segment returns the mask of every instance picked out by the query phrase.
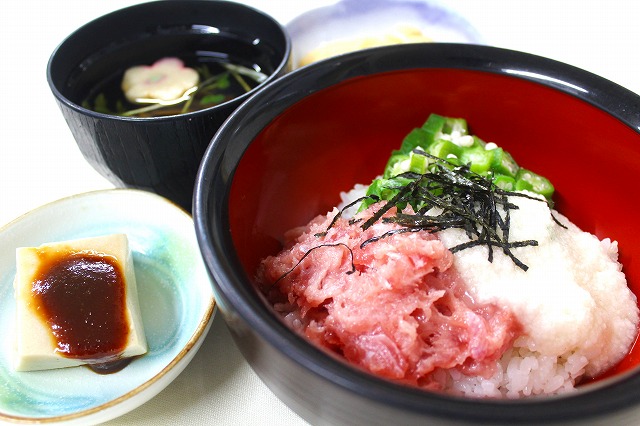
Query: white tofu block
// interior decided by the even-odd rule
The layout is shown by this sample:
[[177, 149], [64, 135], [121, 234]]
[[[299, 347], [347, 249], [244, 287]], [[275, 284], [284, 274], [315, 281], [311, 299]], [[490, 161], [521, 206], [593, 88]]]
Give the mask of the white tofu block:
[[[16, 249], [16, 272], [14, 287], [17, 305], [16, 309], [15, 352], [14, 369], [19, 371], [42, 370], [69, 367], [98, 362], [91, 359], [77, 359], [65, 356], [58, 349], [58, 341], [42, 313], [42, 309], [32, 291], [37, 281], [42, 279], [42, 271], [50, 267], [51, 259], [64, 259], [76, 255], [86, 255], [93, 259], [103, 257], [118, 265], [117, 270], [121, 271], [125, 290], [125, 303], [124, 310], [128, 325], [128, 335], [124, 349], [116, 358], [121, 359], [141, 355], [148, 351], [139, 306], [133, 262], [126, 234], [113, 234], [104, 236], [68, 241], [44, 244], [38, 247], [22, 247]], [[83, 302], [74, 298], [72, 303], [64, 304], [62, 312], [68, 312]], [[83, 321], [91, 322], [93, 318], [87, 318]], [[90, 297], [88, 294], [81, 297]]]

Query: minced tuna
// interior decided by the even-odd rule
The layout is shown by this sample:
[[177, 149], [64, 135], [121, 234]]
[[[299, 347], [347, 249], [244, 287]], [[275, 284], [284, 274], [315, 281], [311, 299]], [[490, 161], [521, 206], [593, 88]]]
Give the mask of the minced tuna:
[[[368, 239], [400, 227], [396, 225], [379, 222], [365, 231], [344, 219], [339, 219], [321, 239], [316, 235], [327, 230], [337, 210], [326, 215], [318, 217], [306, 226], [292, 230], [286, 236], [286, 249], [276, 256], [265, 259], [258, 270], [258, 280], [276, 309], [290, 325], [318, 345], [343, 356], [349, 361], [374, 374], [401, 382], [432, 389], [442, 389], [442, 384], [434, 376], [441, 370], [453, 370], [466, 375], [490, 377], [496, 373], [496, 363], [520, 333], [521, 327], [512, 312], [494, 303], [477, 303], [466, 293], [466, 286], [453, 264], [453, 255], [436, 236], [425, 231], [396, 234], [362, 247], [362, 243]], [[375, 209], [375, 204], [357, 217], [366, 221]]]
[[[585, 377], [595, 377], [614, 365], [627, 354], [637, 335], [639, 316], [636, 298], [628, 288], [617, 257], [617, 243], [600, 239], [579, 229], [545, 203], [531, 198], [509, 197], [518, 207], [510, 212], [511, 241], [535, 239], [539, 245], [513, 249], [514, 254], [529, 268], [525, 271], [498, 250], [493, 250], [493, 260], [489, 261], [487, 247], [477, 246], [452, 253], [448, 249], [469, 239], [463, 230], [451, 229], [431, 234], [425, 231], [397, 233], [361, 247], [362, 242], [392, 230], [398, 226], [379, 221], [365, 231], [357, 224], [341, 218], [330, 227], [337, 209], [287, 233], [285, 247], [281, 253], [263, 260], [257, 274], [258, 284], [275, 308], [290, 326], [319, 346], [343, 356], [352, 363], [376, 375], [400, 382], [459, 395], [514, 398], [571, 391]], [[361, 196], [365, 186], [357, 185], [355, 190], [343, 197], [343, 205]], [[380, 204], [375, 204], [357, 217], [365, 221]], [[564, 227], [553, 220], [553, 214]], [[327, 230], [326, 237], [317, 236]]]

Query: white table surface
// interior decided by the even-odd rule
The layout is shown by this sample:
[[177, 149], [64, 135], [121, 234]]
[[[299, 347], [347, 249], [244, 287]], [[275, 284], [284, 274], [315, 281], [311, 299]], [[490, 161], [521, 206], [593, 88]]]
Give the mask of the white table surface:
[[[35, 207], [63, 197], [92, 190], [112, 188], [111, 184], [95, 172], [81, 155], [47, 85], [45, 73], [47, 61], [54, 48], [69, 34], [83, 24], [106, 13], [139, 2], [130, 0], [21, 0], [3, 2], [0, 8], [0, 227]], [[520, 1], [498, 0], [442, 0], [443, 4], [463, 15], [478, 29], [488, 44], [539, 54], [574, 65], [600, 75], [640, 94], [640, 2], [633, 0], [610, 0], [606, 2], [586, 0], [561, 1], [553, 0]], [[218, 315], [203, 346], [186, 370], [167, 388], [148, 403], [110, 423], [115, 424], [147, 424], [302, 425], [307, 424], [276, 398], [254, 373], [237, 350], [222, 321]], [[248, 0], [247, 3], [267, 12], [284, 24], [306, 10], [334, 2], [303, 0]]]

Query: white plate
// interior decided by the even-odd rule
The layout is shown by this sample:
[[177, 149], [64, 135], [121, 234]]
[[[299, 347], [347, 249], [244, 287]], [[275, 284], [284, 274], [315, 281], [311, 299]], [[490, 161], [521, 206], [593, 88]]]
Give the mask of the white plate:
[[[138, 190], [118, 189], [85, 193], [48, 204], [24, 215], [0, 230], [0, 350], [0, 421], [31, 423], [39, 422], [75, 424], [99, 423], [117, 417], [143, 404], [167, 386], [186, 366], [196, 353], [208, 331], [215, 313], [215, 304], [210, 280], [200, 256], [191, 217], [180, 208], [158, 195]], [[12, 367], [15, 303], [13, 292], [13, 280], [15, 273], [15, 248], [21, 246], [36, 246], [44, 243], [102, 235], [112, 233], [126, 233], [133, 255], [141, 312], [150, 351], [117, 373], [101, 375], [83, 367], [31, 372], [15, 372]]]
[[286, 26], [292, 40], [292, 64], [297, 67], [306, 54], [328, 42], [339, 40], [350, 40], [362, 37], [381, 36], [397, 30], [397, 26], [408, 26], [420, 30], [422, 34], [435, 42], [445, 42], [483, 44], [483, 39], [471, 23], [454, 11], [444, 6], [441, 2], [433, 0], [342, 0], [334, 4], [310, 10], [291, 20]]

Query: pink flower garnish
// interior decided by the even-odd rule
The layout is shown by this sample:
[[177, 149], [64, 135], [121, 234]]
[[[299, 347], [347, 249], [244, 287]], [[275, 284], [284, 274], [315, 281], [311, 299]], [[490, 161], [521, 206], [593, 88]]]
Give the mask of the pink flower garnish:
[[130, 68], [125, 72], [121, 86], [128, 100], [135, 103], [149, 103], [174, 101], [184, 96], [187, 91], [196, 87], [199, 81], [198, 73], [192, 68], [185, 67], [182, 60], [172, 57], [168, 57], [159, 60], [149, 66], [137, 66]]

